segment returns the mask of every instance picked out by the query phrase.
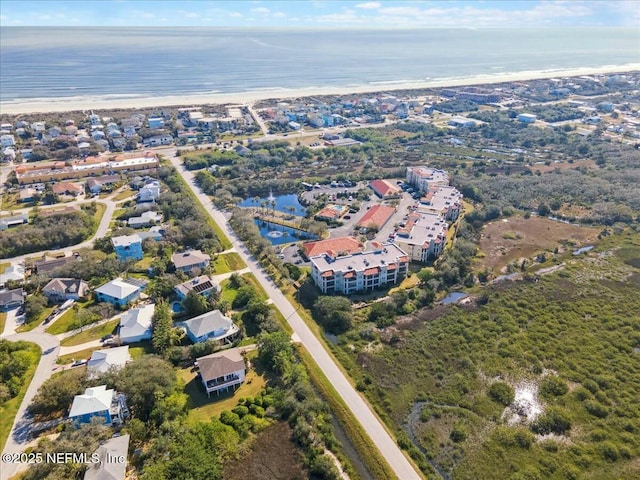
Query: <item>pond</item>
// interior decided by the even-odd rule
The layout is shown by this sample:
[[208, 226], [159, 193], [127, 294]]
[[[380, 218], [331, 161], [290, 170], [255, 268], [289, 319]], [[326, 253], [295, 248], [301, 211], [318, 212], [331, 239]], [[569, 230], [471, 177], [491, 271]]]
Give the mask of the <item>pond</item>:
[[581, 255], [579, 254], [585, 253], [593, 249], [595, 247], [593, 246], [586, 246], [584, 247], [583, 247], [573, 251], [573, 255], [576, 256]]
[[294, 194], [288, 194], [290, 195], [271, 196], [267, 198], [260, 198], [256, 200], [255, 198], [250, 198], [243, 201], [238, 204], [241, 207], [257, 207], [259, 208], [263, 206], [263, 202], [267, 202], [265, 205], [269, 210], [273, 208], [271, 202], [271, 201], [275, 201], [275, 210], [285, 213], [289, 213], [298, 216], [305, 216], [305, 208], [299, 203], [298, 196]]
[[256, 219], [254, 222], [259, 228], [261, 236], [270, 241], [272, 245], [280, 245], [295, 242], [302, 240], [314, 240], [319, 237], [300, 230]]
[[441, 303], [444, 305], [455, 303], [469, 296], [465, 293], [461, 292], [451, 292], [443, 299]]

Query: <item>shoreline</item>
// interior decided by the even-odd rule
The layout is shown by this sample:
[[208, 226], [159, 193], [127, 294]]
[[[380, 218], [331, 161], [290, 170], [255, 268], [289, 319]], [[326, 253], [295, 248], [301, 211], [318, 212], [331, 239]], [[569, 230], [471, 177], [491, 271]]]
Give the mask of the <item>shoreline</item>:
[[453, 77], [421, 82], [393, 82], [352, 86], [311, 87], [303, 88], [270, 88], [244, 92], [176, 95], [151, 97], [132, 94], [124, 94], [120, 97], [113, 98], [95, 97], [66, 97], [12, 101], [0, 103], [0, 114], [5, 115], [14, 115], [38, 113], [54, 113], [89, 110], [130, 109], [164, 107], [235, 104], [240, 105], [271, 99], [289, 99], [316, 96], [357, 94], [438, 88], [496, 84], [521, 81], [528, 81], [561, 77], [569, 77], [633, 72], [640, 70], [640, 63], [633, 64], [536, 71], [510, 72], [478, 75], [471, 77]]

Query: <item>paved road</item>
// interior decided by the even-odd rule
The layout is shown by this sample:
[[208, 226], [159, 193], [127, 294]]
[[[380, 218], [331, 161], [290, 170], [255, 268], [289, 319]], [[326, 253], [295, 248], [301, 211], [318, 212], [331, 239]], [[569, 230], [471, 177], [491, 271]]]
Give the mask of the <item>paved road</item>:
[[[105, 199], [95, 200], [95, 202], [106, 205], [106, 209], [103, 215], [97, 230], [95, 234], [90, 239], [75, 245], [59, 249], [45, 251], [48, 253], [53, 255], [61, 253], [65, 253], [65, 255], [69, 255], [72, 251], [84, 248], [92, 248], [95, 239], [100, 238], [105, 236], [109, 230], [111, 221], [117, 205], [114, 201]], [[41, 255], [45, 252], [36, 252], [6, 259], [14, 265], [24, 262], [28, 258], [34, 258]], [[75, 202], [78, 203], [90, 203], [94, 201], [93, 198], [89, 200]], [[65, 207], [65, 204], [60, 205]]]
[[[38, 344], [42, 350], [42, 355], [34, 375], [15, 417], [11, 433], [4, 448], [2, 453], [19, 453], [23, 451], [26, 444], [29, 440], [29, 434], [32, 422], [30, 417], [27, 413], [26, 409], [42, 384], [51, 376], [59, 352], [59, 342], [57, 338], [48, 334], [33, 331], [3, 337], [10, 341], [18, 341], [22, 340]], [[7, 464], [3, 462], [0, 471], [0, 480], [7, 480], [17, 473], [27, 468], [28, 464]]]
[[249, 253], [231, 229], [223, 213], [214, 207], [209, 197], [201, 192], [195, 183], [193, 173], [183, 168], [180, 158], [174, 156], [175, 149], [163, 149], [166, 156], [185, 180], [207, 211], [228, 236], [236, 250], [263, 287], [276, 306], [281, 312], [294, 330], [294, 335], [306, 348], [365, 430], [400, 480], [420, 479], [420, 475], [416, 471], [379, 420], [373, 413], [369, 405], [350, 383], [323, 346], [282, 293], [265, 273], [259, 264]]

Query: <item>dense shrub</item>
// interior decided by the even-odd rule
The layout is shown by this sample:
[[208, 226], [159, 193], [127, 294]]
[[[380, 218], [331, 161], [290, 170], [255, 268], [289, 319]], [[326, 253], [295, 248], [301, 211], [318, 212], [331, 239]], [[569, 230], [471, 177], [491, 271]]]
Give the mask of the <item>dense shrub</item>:
[[488, 393], [490, 397], [495, 401], [505, 406], [510, 405], [514, 400], [514, 396], [515, 396], [513, 388], [509, 385], [503, 382], [494, 382], [489, 388]]

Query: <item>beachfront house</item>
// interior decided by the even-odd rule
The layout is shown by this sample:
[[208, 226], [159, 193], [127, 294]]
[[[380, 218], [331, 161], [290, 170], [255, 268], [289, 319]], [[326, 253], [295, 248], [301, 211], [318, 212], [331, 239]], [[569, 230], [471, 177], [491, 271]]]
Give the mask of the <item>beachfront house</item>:
[[213, 392], [219, 394], [221, 390], [235, 389], [244, 382], [245, 378], [246, 370], [244, 359], [238, 348], [233, 348], [197, 358], [197, 363], [202, 383], [208, 396]]

